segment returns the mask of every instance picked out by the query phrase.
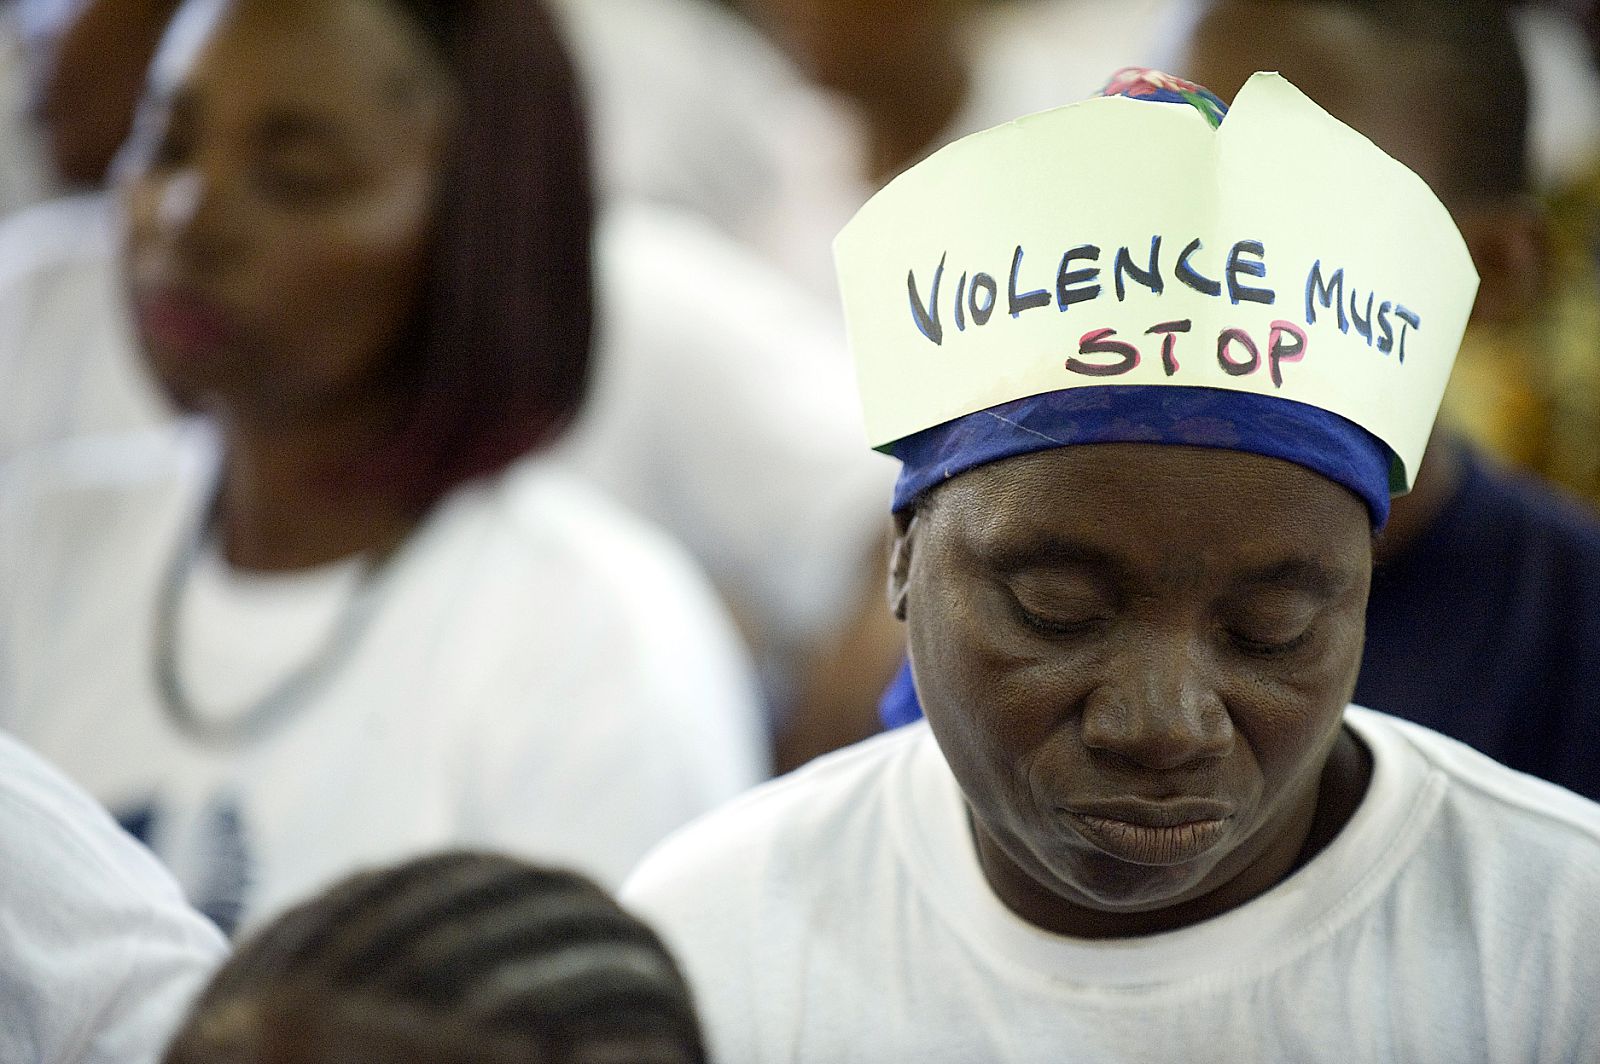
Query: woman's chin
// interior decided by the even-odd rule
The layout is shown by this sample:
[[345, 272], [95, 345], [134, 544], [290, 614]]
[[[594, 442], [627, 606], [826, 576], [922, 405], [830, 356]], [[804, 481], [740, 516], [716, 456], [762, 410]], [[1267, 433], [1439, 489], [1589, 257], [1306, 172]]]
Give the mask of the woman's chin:
[[1155, 911], [1189, 901], [1205, 892], [1207, 877], [1218, 862], [1205, 856], [1185, 863], [1157, 865], [1135, 863], [1094, 851], [1075, 853], [1069, 865], [1052, 870], [1065, 891], [1061, 892], [1082, 907], [1106, 913], [1138, 913]]

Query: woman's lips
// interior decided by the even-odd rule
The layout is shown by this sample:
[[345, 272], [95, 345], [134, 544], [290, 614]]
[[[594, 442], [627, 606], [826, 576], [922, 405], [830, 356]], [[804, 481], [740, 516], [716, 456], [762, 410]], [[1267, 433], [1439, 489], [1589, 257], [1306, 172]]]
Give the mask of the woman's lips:
[[1062, 810], [1062, 815], [1083, 838], [1108, 855], [1135, 864], [1157, 866], [1180, 864], [1198, 858], [1218, 843], [1229, 830], [1233, 811], [1228, 805], [1210, 800], [1187, 800], [1172, 802], [1131, 801], [1077, 806]]
[[211, 356], [230, 344], [237, 332], [232, 317], [215, 302], [204, 297], [179, 290], [167, 289], [141, 296], [135, 303], [140, 330], [148, 342], [186, 359], [197, 359]]

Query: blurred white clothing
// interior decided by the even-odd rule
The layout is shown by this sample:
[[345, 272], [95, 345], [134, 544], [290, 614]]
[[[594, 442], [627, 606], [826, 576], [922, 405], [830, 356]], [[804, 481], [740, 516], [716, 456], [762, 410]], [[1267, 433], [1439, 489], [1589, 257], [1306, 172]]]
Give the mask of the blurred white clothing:
[[598, 244], [602, 312], [594, 390], [574, 430], [556, 451], [558, 456], [684, 541], [732, 601], [781, 651], [815, 640], [844, 618], [859, 593], [873, 552], [884, 548], [896, 462], [869, 451], [843, 338], [816, 302], [766, 264], [687, 214], [631, 207], [612, 211]]
[[102, 194], [89, 194], [44, 202], [0, 223], [0, 460], [34, 446], [79, 435], [118, 432], [156, 424], [171, 418], [171, 410], [137, 358], [117, 262], [117, 232], [113, 201]]
[[9, 738], [0, 736], [0, 1061], [33, 1064], [155, 1064], [193, 997], [221, 959], [226, 947], [218, 931], [187, 904], [170, 876], [99, 807], [52, 768]]
[[[597, 336], [593, 393], [558, 455], [681, 540], [778, 656], [834, 625], [850, 607], [871, 551], [879, 549], [895, 463], [868, 450], [837, 320], [759, 258], [686, 213], [636, 204], [611, 210], [597, 233]], [[0, 226], [0, 459], [52, 440], [158, 424], [172, 416], [138, 358], [117, 270], [115, 208], [106, 196], [88, 196], [45, 203]]]
[[555, 0], [553, 6], [565, 29], [587, 93], [597, 183], [612, 200], [635, 199], [689, 209], [731, 235], [744, 236], [762, 213], [772, 208], [791, 157], [808, 149], [801, 133], [824, 135], [795, 127], [817, 106], [812, 92], [784, 57], [742, 18], [713, 0]]
[[1553, 1064], [1600, 1059], [1600, 1029], [1592, 1018], [1600, 987], [1600, 806], [1502, 766], [1435, 732], [1352, 706], [1345, 720], [1372, 752], [1374, 776], [1356, 813], [1327, 848], [1275, 888], [1220, 916], [1176, 931], [1128, 939], [1080, 939], [1051, 934], [1021, 919], [994, 894], [980, 865], [964, 797], [926, 724], [911, 725], [826, 758], [750, 794], [670, 838], [642, 864], [622, 893], [686, 964], [717, 1060], [725, 1064], [971, 1064], [1157, 1064], [1193, 1060], [1254, 1064], [1371, 1062]]
[[755, 783], [765, 774], [764, 730], [746, 658], [711, 589], [675, 545], [539, 458], [448, 494], [379, 573], [368, 619], [315, 687], [260, 737], [216, 744], [179, 727], [158, 695], [156, 612], [162, 587], [178, 587], [178, 621], [167, 649], [190, 698], [207, 720], [232, 720], [336, 638], [354, 587], [348, 566], [297, 574], [240, 573], [213, 555], [173, 582], [174, 561], [211, 500], [218, 446], [204, 421], [182, 421], [136, 434], [80, 439], [14, 460], [0, 485], [0, 720], [147, 836], [198, 906], [225, 925], [261, 919], [354, 870], [452, 846], [487, 847], [578, 868], [613, 886], [662, 834]]
[[43, 198], [51, 185], [40, 136], [30, 114], [33, 74], [19, 8], [0, 9], [0, 219]]
[[1529, 81], [1531, 178], [1539, 191], [1555, 189], [1580, 178], [1600, 160], [1600, 71], [1586, 36], [1567, 14], [1546, 7], [1526, 6], [1514, 9], [1513, 14]]
[[13, 9], [25, 40], [33, 43], [53, 38], [60, 33], [62, 28], [84, 8], [91, 0], [14, 0]]
[[971, 64], [974, 73], [971, 98], [949, 132], [950, 140], [1035, 112], [1073, 103], [1096, 94], [1118, 70], [1130, 66], [1160, 66], [1169, 61], [1185, 22], [1172, 0], [1005, 0], [976, 6], [969, 29]]

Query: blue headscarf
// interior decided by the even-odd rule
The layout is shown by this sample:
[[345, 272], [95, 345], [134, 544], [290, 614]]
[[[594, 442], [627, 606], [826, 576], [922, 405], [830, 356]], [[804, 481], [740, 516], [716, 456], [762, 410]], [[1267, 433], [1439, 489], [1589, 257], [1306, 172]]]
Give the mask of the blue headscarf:
[[[1138, 442], [1210, 447], [1254, 453], [1291, 462], [1320, 474], [1350, 490], [1366, 504], [1374, 531], [1382, 528], [1389, 515], [1391, 452], [1376, 436], [1347, 419], [1314, 406], [1269, 395], [1189, 386], [1105, 385], [1050, 392], [1015, 400], [949, 421], [898, 440], [885, 449], [904, 463], [894, 493], [893, 510], [898, 513], [911, 508], [926, 491], [972, 468], [1003, 459], [1074, 444]], [[1115, 74], [1101, 94], [1194, 106], [1214, 128], [1226, 117], [1226, 104], [1203, 88], [1159, 72], [1133, 68]], [[888, 728], [911, 722], [923, 716], [907, 662], [880, 701], [880, 716]]]

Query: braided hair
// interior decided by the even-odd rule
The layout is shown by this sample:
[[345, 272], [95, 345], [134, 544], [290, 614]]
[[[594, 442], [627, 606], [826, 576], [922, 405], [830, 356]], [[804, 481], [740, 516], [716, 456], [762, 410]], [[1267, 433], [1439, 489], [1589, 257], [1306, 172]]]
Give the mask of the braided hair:
[[168, 1058], [168, 1064], [193, 1064], [237, 1059], [238, 1031], [270, 1026], [268, 1006], [289, 990], [390, 1015], [407, 1010], [457, 1025], [487, 1040], [514, 1041], [558, 1062], [588, 1046], [639, 1041], [673, 1047], [672, 1059], [701, 1064], [705, 1057], [687, 984], [659, 938], [592, 882], [573, 873], [535, 867], [506, 856], [462, 852], [417, 859], [388, 870], [358, 874], [286, 914], [243, 944], [202, 995]]
[[531, 1041], [483, 1031], [455, 1017], [399, 1006], [382, 998], [357, 996], [340, 997], [308, 988], [270, 991], [199, 1017], [168, 1054], [168, 1064], [396, 1064], [550, 1064], [555, 1059]]

